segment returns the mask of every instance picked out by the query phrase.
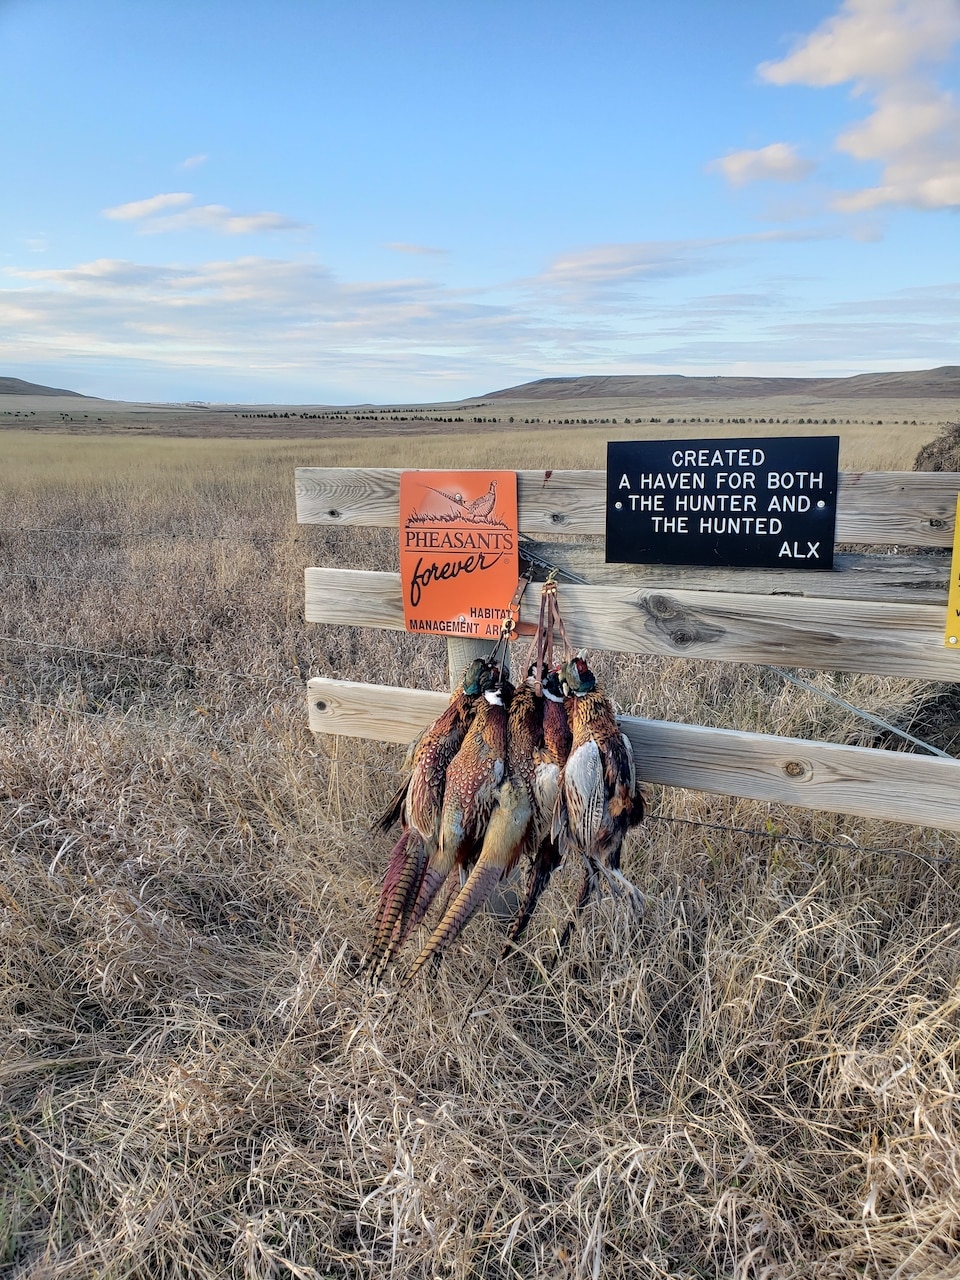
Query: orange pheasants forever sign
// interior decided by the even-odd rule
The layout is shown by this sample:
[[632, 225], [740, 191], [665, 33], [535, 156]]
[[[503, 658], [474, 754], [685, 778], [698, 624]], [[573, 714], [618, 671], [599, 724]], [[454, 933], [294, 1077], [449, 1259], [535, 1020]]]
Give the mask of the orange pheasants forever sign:
[[497, 638], [518, 584], [519, 570], [516, 473], [510, 471], [404, 471], [400, 483], [400, 560], [406, 629], [411, 631], [486, 639]]

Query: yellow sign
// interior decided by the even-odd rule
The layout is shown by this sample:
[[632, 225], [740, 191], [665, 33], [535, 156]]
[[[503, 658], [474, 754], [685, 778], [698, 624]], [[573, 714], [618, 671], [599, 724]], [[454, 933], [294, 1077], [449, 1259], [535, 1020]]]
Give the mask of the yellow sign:
[[510, 604], [518, 585], [519, 565], [516, 473], [511, 471], [473, 471], [453, 472], [403, 471], [400, 483], [400, 563], [406, 629], [426, 633], [487, 639], [499, 638], [502, 619], [510, 614]]
[[944, 644], [948, 647], [960, 649], [960, 496], [958, 494], [951, 573], [947, 610], [947, 619]]

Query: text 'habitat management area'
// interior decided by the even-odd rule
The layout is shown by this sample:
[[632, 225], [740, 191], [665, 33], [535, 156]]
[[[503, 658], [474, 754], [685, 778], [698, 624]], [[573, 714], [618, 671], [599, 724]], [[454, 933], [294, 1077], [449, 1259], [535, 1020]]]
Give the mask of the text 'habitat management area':
[[822, 437], [781, 437], [739, 440], [720, 439], [608, 443], [607, 466], [606, 562], [830, 570], [833, 566], [838, 478], [839, 436]]

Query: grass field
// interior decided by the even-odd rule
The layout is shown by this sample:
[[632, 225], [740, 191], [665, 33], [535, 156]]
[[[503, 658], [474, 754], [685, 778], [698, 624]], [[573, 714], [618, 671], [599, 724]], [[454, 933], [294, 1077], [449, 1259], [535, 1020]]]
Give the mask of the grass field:
[[[445, 688], [442, 640], [303, 624], [303, 565], [392, 566], [397, 554], [390, 532], [297, 527], [292, 510], [295, 465], [602, 467], [606, 428], [404, 440], [236, 441], [3, 433], [0, 664], [0, 1273], [22, 1280], [322, 1277], [644, 1277], [837, 1280], [960, 1276], [960, 848], [954, 835], [680, 792], [655, 794], [650, 819], [629, 841], [623, 867], [647, 897], [641, 921], [603, 901], [590, 911], [558, 966], [549, 972], [553, 933], [565, 921], [577, 873], [552, 885], [522, 953], [501, 966], [474, 1005], [500, 947], [495, 917], [475, 920], [432, 981], [397, 999], [389, 982], [373, 994], [351, 976], [372, 916], [390, 839], [370, 836], [370, 820], [394, 785], [403, 750], [308, 733], [303, 683], [311, 674]], [[642, 715], [864, 744], [870, 726], [765, 669], [607, 654], [597, 664], [620, 707]], [[906, 726], [927, 692], [914, 682], [817, 674], [812, 683]], [[933, 427], [889, 431], [842, 427], [843, 468], [906, 469]]]

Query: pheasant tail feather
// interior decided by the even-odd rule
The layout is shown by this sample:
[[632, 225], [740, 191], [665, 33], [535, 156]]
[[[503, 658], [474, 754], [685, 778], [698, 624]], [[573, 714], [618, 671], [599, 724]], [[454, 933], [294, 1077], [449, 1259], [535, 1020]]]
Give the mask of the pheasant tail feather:
[[417, 833], [408, 829], [401, 836], [392, 852], [373, 929], [373, 940], [361, 967], [370, 971], [372, 980], [377, 981], [396, 954], [402, 939], [399, 928], [404, 914], [419, 888], [423, 875], [426, 858], [423, 842]]

